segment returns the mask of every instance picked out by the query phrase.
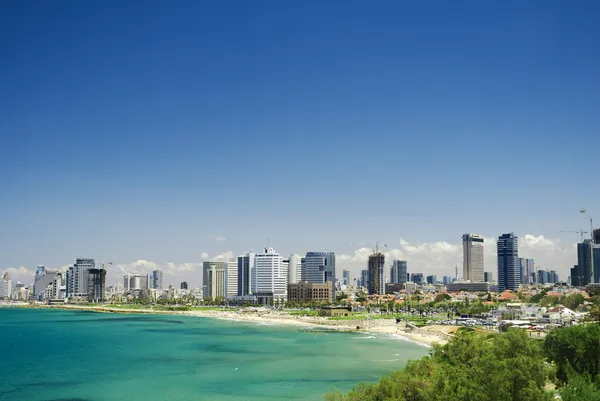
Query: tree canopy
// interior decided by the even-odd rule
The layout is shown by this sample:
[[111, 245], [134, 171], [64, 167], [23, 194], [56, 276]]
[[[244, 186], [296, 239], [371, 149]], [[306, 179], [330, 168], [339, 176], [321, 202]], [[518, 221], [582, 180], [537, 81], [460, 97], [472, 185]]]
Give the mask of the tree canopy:
[[544, 356], [538, 343], [529, 339], [523, 331], [510, 330], [506, 335], [492, 337], [465, 331], [460, 332], [446, 345], [433, 347], [430, 356], [408, 363], [405, 369], [389, 374], [375, 384], [360, 384], [347, 394], [331, 393], [325, 397], [330, 401], [455, 401], [459, 400], [472, 401], [502, 401], [506, 400], [527, 401], [550, 400], [551, 394], [543, 390], [550, 373], [550, 367], [544, 361]]

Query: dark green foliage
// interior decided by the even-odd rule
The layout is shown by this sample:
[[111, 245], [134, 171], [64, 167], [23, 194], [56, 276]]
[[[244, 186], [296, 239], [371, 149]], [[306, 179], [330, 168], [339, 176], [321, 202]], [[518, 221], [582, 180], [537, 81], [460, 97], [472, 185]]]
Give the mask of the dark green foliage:
[[574, 375], [569, 381], [568, 385], [560, 391], [560, 395], [563, 401], [600, 401], [600, 387], [597, 383], [595, 384], [583, 376]]
[[434, 346], [430, 356], [417, 361], [409, 362], [404, 370], [387, 375], [377, 384], [359, 384], [348, 395], [332, 394], [325, 397], [331, 401], [493, 401], [538, 401], [551, 399], [551, 394], [543, 390], [551, 370], [545, 362], [538, 343], [528, 339], [523, 331], [511, 330], [506, 335], [491, 337], [466, 331], [458, 333], [454, 339], [444, 346]]
[[585, 375], [596, 379], [600, 374], [600, 325], [592, 323], [585, 325], [578, 325], [553, 331], [545, 339], [544, 345], [548, 358], [556, 363], [557, 369], [557, 377], [562, 383], [567, 383], [571, 374]]

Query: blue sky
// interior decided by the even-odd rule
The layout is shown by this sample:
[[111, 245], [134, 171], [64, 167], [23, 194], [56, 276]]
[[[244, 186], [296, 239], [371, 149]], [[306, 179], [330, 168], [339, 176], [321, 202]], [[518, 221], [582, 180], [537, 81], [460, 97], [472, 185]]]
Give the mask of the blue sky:
[[[462, 232], [476, 232], [492, 238], [509, 231], [573, 243], [578, 237], [559, 230], [588, 227], [578, 209], [585, 207], [600, 220], [598, 172], [600, 81], [600, 4], [592, 1], [564, 2], [431, 2], [279, 1], [171, 2], [61, 1], [11, 1], [0, 4], [0, 220], [0, 268], [40, 265], [62, 266], [83, 255], [125, 264], [140, 259], [159, 264], [200, 261], [202, 252], [212, 255], [258, 249], [268, 241], [283, 253], [325, 249], [352, 256], [361, 242], [459, 243]], [[570, 259], [555, 268], [567, 270]]]

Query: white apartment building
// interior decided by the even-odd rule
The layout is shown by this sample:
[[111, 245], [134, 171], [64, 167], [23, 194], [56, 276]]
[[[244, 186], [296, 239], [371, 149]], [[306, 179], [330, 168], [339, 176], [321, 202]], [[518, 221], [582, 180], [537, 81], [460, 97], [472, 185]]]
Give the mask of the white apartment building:
[[257, 297], [258, 303], [265, 303], [274, 302], [272, 303], [284, 302], [287, 298], [287, 264], [283, 263], [283, 258], [270, 247], [264, 249], [264, 253], [258, 253], [255, 255], [254, 268], [251, 273], [251, 293]]
[[226, 262], [225, 271], [225, 286], [226, 290], [225, 297], [229, 298], [237, 296], [238, 292], [238, 259], [232, 259]]

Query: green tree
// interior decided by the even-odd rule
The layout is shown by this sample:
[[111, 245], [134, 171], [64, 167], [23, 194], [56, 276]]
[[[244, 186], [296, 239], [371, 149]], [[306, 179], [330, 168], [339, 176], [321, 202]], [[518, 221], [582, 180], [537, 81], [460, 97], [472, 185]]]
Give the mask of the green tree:
[[562, 302], [564, 306], [570, 309], [574, 310], [582, 304], [583, 304], [584, 300], [584, 296], [581, 294], [571, 294], [573, 295], [566, 296], [563, 300]]
[[446, 293], [440, 293], [436, 295], [434, 301], [436, 303], [441, 303], [451, 299], [451, 296]]
[[325, 398], [330, 401], [500, 401], [508, 400], [519, 401], [539, 401], [551, 399], [551, 394], [544, 389], [550, 370], [538, 343], [528, 338], [523, 330], [510, 330], [506, 335], [492, 337], [467, 331], [461, 331], [446, 345], [433, 347], [430, 356], [408, 363], [405, 369], [385, 376], [376, 384], [361, 383], [346, 395], [335, 393], [330, 394]]
[[544, 348], [549, 359], [555, 363], [557, 368], [557, 377], [562, 383], [567, 383], [571, 374], [585, 375], [596, 379], [600, 374], [600, 325], [593, 323], [583, 325], [579, 325], [558, 329], [551, 332], [546, 337], [544, 343]]

